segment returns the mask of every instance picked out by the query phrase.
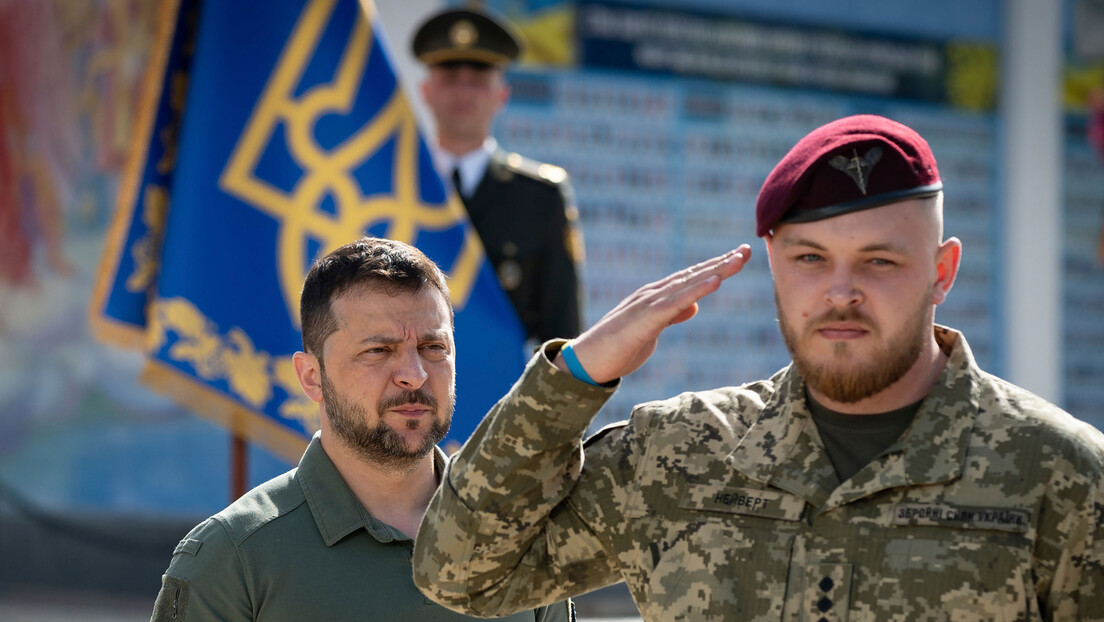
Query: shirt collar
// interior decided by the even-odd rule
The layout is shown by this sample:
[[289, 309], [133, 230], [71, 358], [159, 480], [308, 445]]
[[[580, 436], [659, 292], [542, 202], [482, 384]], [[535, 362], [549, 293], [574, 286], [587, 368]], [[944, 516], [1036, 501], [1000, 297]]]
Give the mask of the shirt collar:
[[465, 198], [472, 196], [484, 176], [492, 155], [498, 148], [498, 143], [494, 137], [488, 137], [481, 146], [464, 154], [457, 155], [435, 146], [433, 150], [433, 157], [436, 169], [446, 183], [450, 185], [454, 168], [459, 170], [461, 181], [461, 192]]
[[[410, 541], [411, 537], [372, 516], [357, 499], [321, 445], [320, 436], [317, 432], [310, 442], [299, 463], [296, 475], [320, 533], [327, 546], [332, 546], [354, 531], [364, 528], [382, 544], [398, 540]], [[440, 447], [434, 447], [434, 459], [437, 476], [443, 473], [447, 458]]]
[[[756, 480], [786, 490], [822, 507], [834, 507], [893, 486], [927, 484], [953, 480], [961, 475], [971, 433], [980, 405], [978, 394], [979, 369], [963, 335], [951, 329], [936, 325], [934, 333], [940, 348], [949, 353], [949, 359], [941, 376], [922, 403], [913, 421], [900, 440], [880, 458], [840, 487], [804, 400], [804, 383], [791, 364], [772, 379], [776, 389], [764, 405], [762, 414], [727, 460], [730, 465]], [[868, 477], [857, 477], [869, 469]]]

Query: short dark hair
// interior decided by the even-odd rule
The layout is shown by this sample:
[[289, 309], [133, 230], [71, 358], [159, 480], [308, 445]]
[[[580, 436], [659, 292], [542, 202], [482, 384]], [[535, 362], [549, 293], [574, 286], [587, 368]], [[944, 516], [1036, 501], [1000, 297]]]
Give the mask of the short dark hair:
[[300, 302], [300, 315], [304, 351], [322, 359], [323, 345], [328, 336], [337, 330], [337, 323], [332, 310], [332, 301], [349, 291], [357, 289], [378, 290], [388, 295], [418, 292], [428, 283], [443, 295], [449, 307], [451, 321], [453, 317], [453, 310], [444, 275], [437, 265], [418, 249], [406, 243], [387, 239], [364, 237], [331, 252], [315, 262], [305, 279]]

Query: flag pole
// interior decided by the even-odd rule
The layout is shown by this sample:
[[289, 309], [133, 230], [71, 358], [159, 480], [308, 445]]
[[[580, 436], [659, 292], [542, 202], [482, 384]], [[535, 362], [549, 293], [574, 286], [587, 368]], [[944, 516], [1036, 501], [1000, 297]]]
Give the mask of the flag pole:
[[231, 503], [237, 500], [245, 494], [247, 478], [246, 474], [247, 470], [246, 440], [240, 434], [234, 433], [231, 439], [231, 463], [230, 486], [230, 499]]

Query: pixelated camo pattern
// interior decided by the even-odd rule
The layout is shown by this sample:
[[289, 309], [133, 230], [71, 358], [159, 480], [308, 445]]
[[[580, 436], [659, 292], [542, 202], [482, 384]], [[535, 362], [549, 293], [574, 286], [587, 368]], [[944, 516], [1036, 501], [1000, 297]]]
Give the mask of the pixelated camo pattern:
[[[978, 369], [962, 335], [938, 326], [936, 335], [951, 361], [901, 440], [846, 482], [838, 481], [804, 403], [801, 379], [788, 367], [770, 379], [741, 387], [691, 393], [637, 407], [629, 421], [606, 428], [587, 441], [583, 461], [582, 432], [612, 391], [582, 384], [537, 355], [513, 390], [498, 404], [450, 466], [446, 483], [432, 502], [415, 547], [415, 583], [445, 606], [481, 615], [506, 614], [625, 580], [645, 620], [847, 621], [1104, 620], [1104, 435], [1046, 402]], [[552, 341], [544, 352], [553, 356], [560, 344]]]

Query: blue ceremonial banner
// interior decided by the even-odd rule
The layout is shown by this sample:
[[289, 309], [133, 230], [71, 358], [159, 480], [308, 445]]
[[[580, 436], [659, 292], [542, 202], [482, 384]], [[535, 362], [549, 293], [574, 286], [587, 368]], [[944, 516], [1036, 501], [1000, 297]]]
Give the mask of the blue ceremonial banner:
[[145, 349], [149, 357], [143, 380], [196, 411], [296, 462], [319, 423], [318, 407], [301, 392], [290, 357], [302, 347], [298, 321], [299, 291], [312, 260], [367, 233], [417, 245], [446, 272], [456, 313], [457, 407], [449, 440], [462, 442], [522, 370], [524, 333], [516, 314], [500, 287], [458, 199], [445, 189], [389, 60], [386, 44], [369, 0], [236, 0], [232, 2], [169, 0], [163, 8], [138, 135], [105, 251], [92, 307], [92, 329], [103, 341]]

